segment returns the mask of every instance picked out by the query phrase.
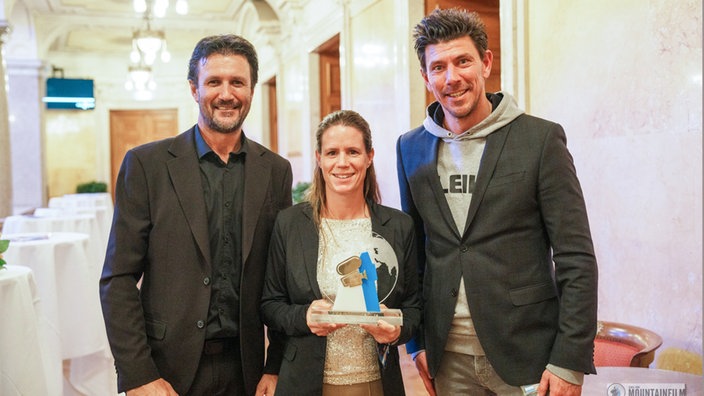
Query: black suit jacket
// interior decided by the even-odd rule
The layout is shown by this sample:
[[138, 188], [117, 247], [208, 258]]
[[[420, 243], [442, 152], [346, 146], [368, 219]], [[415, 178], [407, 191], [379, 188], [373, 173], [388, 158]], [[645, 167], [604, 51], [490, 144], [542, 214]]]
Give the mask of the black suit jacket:
[[464, 276], [467, 299], [478, 337], [488, 359], [505, 382], [516, 386], [538, 382], [547, 363], [585, 373], [593, 373], [593, 342], [596, 331], [597, 294], [597, 269], [584, 201], [563, 129], [557, 124], [524, 114], [487, 136], [465, 229], [458, 232], [436, 171], [439, 139], [421, 127], [402, 135], [397, 142], [397, 160], [402, 206], [415, 220], [419, 244], [419, 268], [423, 277], [424, 335], [409, 350], [425, 349], [431, 376], [436, 374], [445, 348], [457, 298], [460, 278]]
[[[194, 140], [195, 127], [177, 136], [135, 148], [126, 153], [117, 179], [115, 212], [100, 287], [101, 299], [107, 331], [118, 374], [118, 391], [123, 392], [163, 376], [181, 395], [188, 390], [194, 378], [204, 343], [210, 295], [211, 260], [205, 204], [201, 186], [201, 178]], [[261, 297], [268, 245], [275, 217], [280, 210], [291, 205], [292, 170], [287, 161], [250, 139], [245, 165], [243, 214], [242, 267], [240, 306], [240, 335], [245, 384], [248, 394], [253, 394], [264, 367], [264, 332], [258, 309]], [[266, 372], [277, 373], [281, 358], [280, 341], [273, 337], [268, 353]], [[141, 288], [136, 287], [141, 277]]]
[[[262, 307], [263, 321], [271, 328], [285, 333], [287, 337], [285, 350], [276, 390], [277, 395], [300, 395], [313, 396], [322, 394], [323, 375], [326, 349], [326, 337], [320, 337], [312, 333], [306, 323], [306, 313], [312, 301], [322, 298], [317, 279], [318, 243], [318, 231], [313, 221], [311, 207], [307, 202], [281, 212], [277, 219], [271, 243]], [[420, 322], [420, 297], [418, 291], [418, 278], [415, 269], [415, 243], [412, 220], [402, 212], [391, 208], [369, 203], [373, 231], [382, 236], [392, 247], [397, 256], [399, 271], [396, 287], [385, 301], [386, 307], [402, 309], [403, 325], [398, 344], [406, 343], [415, 332]], [[391, 346], [386, 365], [381, 371], [385, 396], [404, 395], [397, 347]]]

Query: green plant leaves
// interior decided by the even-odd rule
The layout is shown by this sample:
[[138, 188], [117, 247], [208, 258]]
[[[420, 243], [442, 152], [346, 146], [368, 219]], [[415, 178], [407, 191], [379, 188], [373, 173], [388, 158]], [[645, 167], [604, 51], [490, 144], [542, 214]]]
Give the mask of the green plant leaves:
[[0, 269], [4, 269], [6, 264], [7, 264], [5, 260], [3, 259], [1, 254], [7, 250], [9, 246], [10, 242], [10, 240], [4, 240], [0, 239]]
[[5, 252], [8, 248], [10, 243], [10, 240], [1, 240], [0, 238], [0, 253], [1, 253]]

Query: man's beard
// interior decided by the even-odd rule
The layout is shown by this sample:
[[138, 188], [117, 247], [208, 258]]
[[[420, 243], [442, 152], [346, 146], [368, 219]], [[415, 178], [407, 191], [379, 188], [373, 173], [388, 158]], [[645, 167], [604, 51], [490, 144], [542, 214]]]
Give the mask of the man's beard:
[[208, 119], [208, 127], [214, 131], [225, 134], [231, 133], [235, 132], [241, 128], [243, 124], [243, 118], [238, 118], [234, 123], [229, 123], [225, 124], [220, 122], [213, 117]]
[[208, 114], [202, 107], [201, 112], [210, 116], [205, 119], [209, 128], [216, 132], [220, 133], [225, 134], [233, 133], [241, 129], [246, 116], [248, 112], [248, 109], [245, 109], [243, 105], [236, 109], [240, 111], [240, 115], [238, 118], [231, 122], [224, 123], [215, 118], [215, 114], [216, 110], [211, 108], [212, 112]]

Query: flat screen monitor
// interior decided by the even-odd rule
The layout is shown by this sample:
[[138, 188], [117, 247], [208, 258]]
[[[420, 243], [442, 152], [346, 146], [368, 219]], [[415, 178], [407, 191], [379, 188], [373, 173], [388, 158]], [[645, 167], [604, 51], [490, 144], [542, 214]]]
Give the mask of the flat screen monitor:
[[46, 83], [46, 96], [42, 99], [46, 104], [46, 109], [61, 109], [90, 110], [95, 108], [94, 85], [94, 81], [90, 79], [47, 78]]

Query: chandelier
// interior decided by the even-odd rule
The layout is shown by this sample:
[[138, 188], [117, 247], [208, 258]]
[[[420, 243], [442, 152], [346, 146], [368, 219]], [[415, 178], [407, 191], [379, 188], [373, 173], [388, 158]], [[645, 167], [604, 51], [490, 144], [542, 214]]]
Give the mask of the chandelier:
[[133, 95], [136, 100], [149, 100], [153, 98], [153, 93], [156, 88], [156, 83], [153, 78], [151, 67], [145, 64], [141, 63], [140, 64], [132, 65], [128, 68], [128, 77], [125, 83], [125, 89], [133, 92]]
[[[134, 31], [132, 38], [132, 49], [130, 53], [131, 64], [128, 69], [128, 76], [124, 86], [128, 91], [132, 91], [136, 100], [151, 100], [156, 86], [152, 72], [152, 66], [158, 56], [164, 63], [170, 62], [170, 56], [167, 47], [164, 31], [152, 28], [152, 18], [163, 18], [169, 6], [169, 0], [133, 0], [134, 11], [143, 15], [143, 27]], [[188, 14], [188, 0], [176, 0], [175, 8], [176, 14], [183, 15]]]
[[[159, 55], [162, 62], [167, 63], [170, 59], [170, 54], [167, 49], [164, 31], [152, 29], [151, 24], [152, 18], [163, 18], [169, 6], [169, 0], [133, 0], [133, 7], [136, 13], [143, 14], [144, 23], [145, 27], [134, 31], [130, 56], [132, 63], [138, 63], [143, 62], [151, 66]], [[188, 13], [188, 4], [187, 0], [176, 0], [175, 5], [175, 10], [178, 15], [185, 15]]]
[[152, 29], [148, 14], [145, 14], [145, 28], [137, 30], [133, 32], [132, 51], [130, 54], [130, 58], [133, 63], [145, 62], [148, 66], [153, 64], [158, 54], [162, 62], [167, 63], [170, 59], [170, 54], [167, 49], [164, 31]]
[[[158, 18], [164, 17], [169, 6], [169, 0], [133, 0], [133, 7], [136, 13], [144, 13], [148, 11], [154, 16]], [[175, 5], [175, 10], [177, 14], [182, 15], [188, 14], [188, 4], [187, 0], [176, 0]]]

